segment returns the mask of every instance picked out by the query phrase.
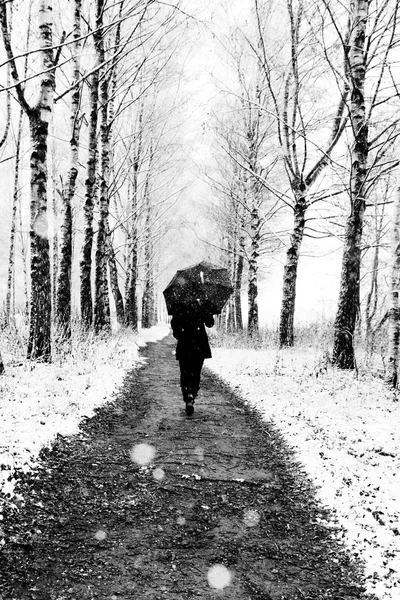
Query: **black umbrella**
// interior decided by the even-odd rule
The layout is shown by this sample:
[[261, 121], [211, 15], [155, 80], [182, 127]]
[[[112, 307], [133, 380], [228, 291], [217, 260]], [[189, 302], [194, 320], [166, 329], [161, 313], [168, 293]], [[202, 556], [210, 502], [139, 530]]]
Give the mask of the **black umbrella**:
[[192, 312], [209, 313], [216, 314], [220, 313], [230, 295], [232, 294], [233, 290], [228, 271], [226, 268], [215, 265], [205, 261], [203, 261], [197, 264], [181, 270], [178, 270], [166, 288], [163, 292], [168, 310], [168, 314], [175, 315], [188, 311]]

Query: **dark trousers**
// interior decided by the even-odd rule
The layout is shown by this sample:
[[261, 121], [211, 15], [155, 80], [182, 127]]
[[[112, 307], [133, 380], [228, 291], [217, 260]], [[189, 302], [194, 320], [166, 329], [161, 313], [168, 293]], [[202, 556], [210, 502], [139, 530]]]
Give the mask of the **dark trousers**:
[[204, 359], [202, 358], [187, 357], [179, 359], [180, 371], [181, 375], [180, 379], [181, 387], [185, 402], [189, 394], [192, 394], [195, 398], [199, 390], [201, 370], [203, 365]]

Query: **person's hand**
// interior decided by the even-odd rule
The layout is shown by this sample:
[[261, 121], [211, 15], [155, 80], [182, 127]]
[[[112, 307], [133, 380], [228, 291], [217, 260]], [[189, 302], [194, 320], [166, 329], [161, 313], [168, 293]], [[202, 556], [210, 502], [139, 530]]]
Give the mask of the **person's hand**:
[[204, 324], [209, 328], [214, 326], [214, 318], [212, 314], [207, 314], [209, 315], [205, 315], [204, 320]]

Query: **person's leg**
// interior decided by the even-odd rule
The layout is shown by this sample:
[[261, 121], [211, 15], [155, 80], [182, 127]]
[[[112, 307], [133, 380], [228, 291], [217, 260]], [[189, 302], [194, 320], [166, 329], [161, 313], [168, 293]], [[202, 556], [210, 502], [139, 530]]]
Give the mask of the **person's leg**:
[[179, 360], [180, 370], [180, 382], [183, 398], [186, 403], [188, 396], [191, 392], [191, 365], [187, 358]]
[[192, 357], [186, 357], [180, 360], [181, 380], [181, 387], [183, 396], [186, 406], [186, 411], [187, 415], [192, 415], [194, 411], [194, 405], [193, 407], [194, 399], [193, 387], [194, 377], [194, 362]]
[[192, 375], [192, 392], [195, 398], [197, 396], [200, 386], [200, 380], [201, 372], [204, 361], [203, 359], [198, 359], [194, 361], [193, 361], [191, 377]]

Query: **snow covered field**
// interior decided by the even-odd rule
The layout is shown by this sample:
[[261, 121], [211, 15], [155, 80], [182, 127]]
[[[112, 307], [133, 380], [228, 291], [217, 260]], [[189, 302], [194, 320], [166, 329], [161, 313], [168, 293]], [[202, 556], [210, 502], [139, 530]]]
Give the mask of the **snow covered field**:
[[[344, 541], [354, 554], [365, 562], [369, 592], [385, 600], [397, 600], [400, 596], [400, 404], [394, 392], [385, 388], [383, 381], [367, 373], [341, 372], [324, 363], [315, 349], [259, 350], [218, 349], [213, 349], [213, 359], [207, 362], [207, 366], [227, 381], [267, 421], [272, 421], [295, 450], [299, 460], [316, 486], [320, 502], [335, 511], [338, 524], [345, 529]], [[332, 535], [337, 535], [333, 522]]]
[[[337, 522], [332, 523], [332, 535], [338, 535], [336, 523], [345, 529], [344, 541], [355, 555], [365, 561], [369, 590], [383, 600], [397, 600], [400, 596], [400, 438], [399, 430], [400, 404], [396, 395], [385, 387], [382, 381], [368, 373], [355, 374], [337, 371], [321, 359], [322, 349], [262, 350], [226, 349], [213, 347], [213, 360], [207, 361], [207, 366], [224, 378], [249, 404], [257, 409], [263, 419], [273, 422], [296, 452], [306, 471], [317, 487], [321, 503], [336, 511]], [[103, 341], [97, 339], [74, 346], [72, 352], [62, 354], [50, 365], [31, 365], [27, 361], [19, 366], [8, 366], [6, 375], [0, 378], [0, 490], [13, 501], [15, 480], [12, 475], [15, 467], [28, 470], [33, 466], [41, 447], [51, 444], [57, 433], [66, 435], [75, 433], [83, 416], [92, 416], [94, 409], [109, 400], [122, 382], [125, 372], [142, 364], [137, 349], [146, 342], [160, 339], [169, 333], [169, 327], [163, 324], [137, 334], [125, 332]]]

